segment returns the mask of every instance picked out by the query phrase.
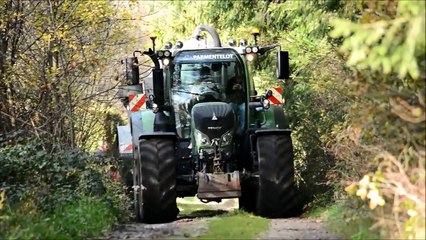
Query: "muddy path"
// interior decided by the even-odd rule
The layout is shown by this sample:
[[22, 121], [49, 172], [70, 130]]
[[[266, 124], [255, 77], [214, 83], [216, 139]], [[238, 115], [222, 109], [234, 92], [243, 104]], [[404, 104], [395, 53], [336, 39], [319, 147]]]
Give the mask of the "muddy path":
[[[221, 203], [208, 203], [209, 209], [198, 210], [188, 215], [180, 214], [177, 220], [171, 223], [157, 224], [147, 224], [132, 222], [118, 226], [116, 230], [108, 235], [98, 239], [187, 239], [201, 237], [207, 233], [208, 229], [208, 221], [230, 211], [237, 209], [237, 203], [233, 200], [228, 200]], [[303, 218], [299, 218], [277, 219], [272, 219], [269, 226], [269, 230], [258, 235], [257, 239], [342, 239], [326, 229], [324, 222], [320, 219]]]

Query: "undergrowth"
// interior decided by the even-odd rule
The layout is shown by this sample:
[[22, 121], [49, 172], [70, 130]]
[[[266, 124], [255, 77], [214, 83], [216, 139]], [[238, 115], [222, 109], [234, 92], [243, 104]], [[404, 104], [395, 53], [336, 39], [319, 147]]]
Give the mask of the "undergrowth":
[[[327, 206], [323, 206], [315, 208], [306, 213], [306, 216], [312, 218], [323, 218], [326, 222], [326, 227], [340, 236], [345, 239], [359, 240], [366, 239], [380, 239], [378, 228], [374, 226], [374, 219], [372, 214], [367, 208], [363, 207], [363, 203], [359, 202], [356, 200], [351, 200], [347, 199]], [[353, 211], [357, 211], [356, 215]]]
[[130, 201], [126, 195], [124, 186], [118, 181], [111, 178], [109, 171], [112, 165], [117, 165], [112, 159], [97, 157], [78, 150], [64, 150], [46, 149], [42, 142], [29, 141], [24, 144], [17, 144], [0, 148], [0, 192], [2, 197], [0, 201], [0, 239], [71, 239], [92, 237], [102, 235], [112, 228], [114, 224], [128, 220], [130, 215], [128, 208]]
[[38, 212], [34, 212], [29, 214], [24, 214], [18, 210], [9, 209], [3, 212], [1, 227], [9, 232], [3, 232], [2, 237], [9, 239], [71, 239], [98, 236], [110, 230], [113, 225], [118, 220], [106, 203], [102, 200], [96, 198], [86, 197], [74, 203], [68, 204], [62, 207], [55, 208], [54, 212], [50, 214]]

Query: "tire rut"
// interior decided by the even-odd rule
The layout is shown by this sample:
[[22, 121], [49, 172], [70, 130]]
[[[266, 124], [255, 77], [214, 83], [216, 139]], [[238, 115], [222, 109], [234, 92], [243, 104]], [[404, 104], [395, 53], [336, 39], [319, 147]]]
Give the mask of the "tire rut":
[[204, 235], [207, 231], [207, 218], [183, 218], [170, 223], [156, 224], [131, 223], [120, 225], [118, 229], [109, 235], [103, 238], [98, 239], [112, 240], [119, 239], [117, 240], [127, 239], [131, 240], [136, 239], [174, 239], [195, 238]]
[[[160, 224], [148, 224], [133, 222], [121, 225], [114, 231], [105, 237], [95, 238], [104, 240], [143, 239], [188, 239], [201, 237], [208, 232], [208, 222], [213, 219], [219, 217], [218, 215], [208, 215], [199, 217], [178, 216], [177, 220], [173, 222]], [[326, 229], [325, 223], [320, 219], [296, 217], [298, 218], [272, 219], [269, 225], [269, 230], [258, 235], [256, 239], [321, 239], [325, 240], [338, 239], [343, 239], [334, 233]], [[237, 200], [227, 200], [219, 204], [211, 203], [207, 204], [211, 210], [216, 210], [222, 213], [228, 211], [228, 212], [238, 208]]]
[[324, 240], [339, 239], [343, 239], [331, 231], [326, 229], [325, 224], [321, 219], [303, 218], [287, 218], [285, 219], [272, 219], [269, 226], [270, 226], [269, 231], [266, 232], [259, 235], [259, 239], [278, 239], [282, 240], [287, 239], [320, 239]]

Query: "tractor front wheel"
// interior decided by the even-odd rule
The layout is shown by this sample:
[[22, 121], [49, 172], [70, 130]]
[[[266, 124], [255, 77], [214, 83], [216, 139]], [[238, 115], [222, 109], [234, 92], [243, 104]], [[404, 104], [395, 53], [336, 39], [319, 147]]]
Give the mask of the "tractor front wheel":
[[150, 139], [142, 139], [139, 143], [139, 164], [140, 168], [139, 180], [140, 184], [138, 210], [139, 219], [141, 222], [152, 223], [160, 223], [174, 221], [179, 211], [176, 202], [176, 163], [174, 157], [174, 143], [173, 139], [163, 138], [152, 138]]
[[257, 150], [259, 165], [259, 181], [256, 205], [257, 215], [270, 218], [288, 217], [292, 216], [295, 211], [296, 202], [295, 195], [294, 173], [293, 148], [289, 131], [281, 134], [270, 134], [258, 136], [257, 141]]

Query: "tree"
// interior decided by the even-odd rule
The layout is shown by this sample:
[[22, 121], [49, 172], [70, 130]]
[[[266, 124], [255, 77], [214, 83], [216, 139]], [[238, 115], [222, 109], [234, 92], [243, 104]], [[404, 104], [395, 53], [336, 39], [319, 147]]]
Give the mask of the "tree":
[[[51, 143], [56, 146], [60, 143], [70, 147], [84, 146], [88, 138], [83, 135], [97, 134], [86, 130], [95, 128], [86, 128], [94, 121], [102, 122], [91, 117], [91, 113], [85, 110], [99, 100], [111, 98], [106, 93], [112, 90], [119, 80], [116, 76], [119, 60], [111, 59], [116, 53], [121, 44], [127, 43], [130, 39], [124, 39], [124, 31], [127, 26], [122, 23], [121, 19], [127, 17], [126, 12], [107, 1], [72, 1], [68, 0], [54, 1], [31, 1], [9, 0], [1, 2], [2, 22], [0, 36], [1, 42], [0, 51], [0, 99], [1, 130], [4, 135], [12, 136], [22, 130], [23, 135], [30, 133], [40, 138], [42, 134], [51, 139]], [[113, 60], [118, 64], [111, 67]]]

